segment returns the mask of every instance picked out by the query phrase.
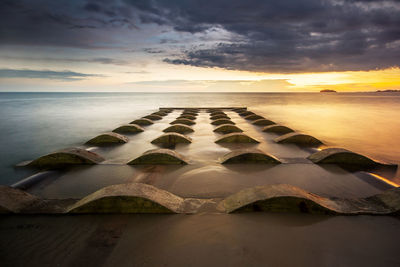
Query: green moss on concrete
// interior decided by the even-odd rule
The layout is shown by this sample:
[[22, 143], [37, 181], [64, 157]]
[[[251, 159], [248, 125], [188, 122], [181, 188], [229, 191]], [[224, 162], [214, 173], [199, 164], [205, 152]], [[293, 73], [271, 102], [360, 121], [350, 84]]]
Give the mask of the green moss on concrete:
[[139, 133], [144, 131], [144, 129], [138, 125], [134, 124], [125, 124], [127, 125], [123, 125], [113, 130], [113, 132], [120, 133]]
[[140, 118], [142, 119], [137, 119], [131, 122], [130, 124], [134, 124], [142, 126], [146, 126], [154, 124], [154, 122], [152, 120], [144, 118]]
[[276, 125], [271, 125], [267, 126], [262, 129], [263, 132], [268, 132], [280, 134], [285, 134], [289, 133], [294, 132], [293, 130], [288, 127], [280, 125], [278, 125], [274, 124]]
[[244, 131], [234, 125], [228, 124], [223, 124], [214, 129], [214, 132], [222, 133], [225, 134], [238, 132], [237, 133], [243, 132]]
[[249, 115], [244, 117], [244, 119], [254, 121], [256, 120], [265, 119], [265, 118], [259, 115], [255, 114], [251, 114]]
[[152, 144], [160, 144], [164, 146], [170, 147], [175, 145], [179, 143], [185, 143], [187, 144], [192, 142], [190, 138], [184, 135], [174, 132], [169, 132], [171, 133], [166, 133], [151, 141]]
[[189, 119], [185, 119], [183, 118], [181, 119], [177, 119], [170, 123], [170, 124], [174, 125], [172, 124], [179, 124], [190, 125], [194, 125], [195, 123], [195, 122]]
[[171, 126], [170, 126], [162, 131], [164, 132], [174, 132], [178, 133], [183, 134], [194, 132], [193, 128], [187, 125], [181, 124], [175, 124]]
[[266, 119], [257, 119], [253, 121], [253, 125], [262, 126], [272, 125], [275, 124], [273, 121]]
[[317, 147], [324, 143], [321, 142], [321, 141], [309, 135], [292, 132], [294, 133], [289, 133], [281, 136], [275, 139], [275, 142], [283, 144], [295, 144], [301, 146]]
[[163, 116], [161, 117], [168, 115], [168, 113], [161, 111], [157, 111], [159, 112], [155, 112], [150, 115], [152, 115]]
[[309, 156], [308, 159], [317, 164], [329, 164], [350, 165], [370, 167], [374, 167], [382, 164], [362, 155], [340, 148], [328, 148], [317, 152]]
[[183, 119], [196, 120], [196, 116], [185, 114], [183, 114], [178, 117], [175, 119]]
[[239, 112], [238, 114], [243, 117], [244, 117], [255, 114], [254, 112], [248, 111], [242, 111], [244, 112]]
[[103, 161], [104, 159], [96, 153], [79, 148], [68, 148], [63, 150], [46, 155], [32, 161], [27, 165], [30, 166], [45, 169], [50, 168], [54, 168], [63, 166], [68, 165], [90, 165], [97, 164]]
[[245, 163], [262, 164], [277, 164], [281, 163], [278, 159], [271, 155], [269, 155], [260, 150], [256, 149], [240, 149], [228, 153], [223, 156], [220, 161], [223, 164], [241, 164]]
[[109, 186], [99, 190], [92, 194], [84, 198], [69, 208], [67, 213], [174, 213], [181, 212], [184, 201], [183, 199], [166, 191], [162, 190], [150, 185], [137, 183], [130, 183], [128, 184], [124, 184]]
[[122, 144], [129, 142], [127, 137], [116, 133], [111, 132], [109, 133], [105, 133], [97, 136], [93, 138], [86, 142], [86, 144], [93, 145], [101, 146], [103, 145]]
[[157, 115], [152, 114], [142, 117], [153, 121], [158, 120], [160, 120], [164, 117]]
[[142, 155], [135, 159], [132, 160], [127, 164], [132, 165], [183, 165], [187, 164], [187, 162], [182, 155], [172, 150], [168, 149], [153, 149], [155, 150], [150, 150], [146, 152]]
[[229, 121], [230, 117], [229, 116], [221, 114], [217, 115], [215, 115], [210, 117], [211, 120], [224, 119], [228, 119]]
[[229, 124], [234, 125], [235, 123], [228, 119], [218, 119], [211, 122], [212, 125], [216, 125]]
[[210, 117], [218, 115], [226, 115], [224, 112], [220, 111], [215, 111], [210, 113]]
[[260, 142], [255, 139], [250, 137], [245, 134], [241, 133], [232, 133], [224, 135], [216, 140], [215, 143], [258, 143]]

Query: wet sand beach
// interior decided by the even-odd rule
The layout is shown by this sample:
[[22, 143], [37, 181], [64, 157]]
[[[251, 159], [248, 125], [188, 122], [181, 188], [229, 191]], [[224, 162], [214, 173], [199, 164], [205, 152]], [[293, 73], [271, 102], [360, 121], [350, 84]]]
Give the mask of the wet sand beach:
[[0, 256], [3, 266], [26, 266], [29, 260], [28, 266], [267, 266], [399, 266], [400, 262], [396, 237], [400, 235], [400, 223], [399, 218], [370, 216], [329, 216], [285, 214], [248, 213], [244, 214], [153, 215], [101, 215], [57, 216], [2, 216], [0, 220]]

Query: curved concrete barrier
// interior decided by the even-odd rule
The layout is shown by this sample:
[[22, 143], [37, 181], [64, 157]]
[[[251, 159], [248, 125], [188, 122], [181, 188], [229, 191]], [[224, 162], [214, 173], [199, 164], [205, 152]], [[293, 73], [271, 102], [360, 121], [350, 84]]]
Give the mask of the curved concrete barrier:
[[182, 115], [190, 115], [195, 117], [198, 116], [198, 113], [189, 111], [186, 111], [182, 112]]
[[228, 153], [223, 156], [220, 160], [221, 164], [241, 164], [246, 163], [277, 164], [281, 163], [278, 159], [271, 155], [267, 154], [260, 150], [256, 149], [240, 149]]
[[143, 132], [144, 130], [143, 128], [138, 125], [134, 124], [125, 124], [127, 125], [123, 125], [113, 130], [113, 132], [120, 133], [136, 133]]
[[188, 164], [184, 157], [175, 151], [168, 149], [155, 149], [144, 152], [141, 156], [128, 162], [128, 165], [183, 165]]
[[196, 117], [192, 115], [184, 114], [181, 115], [175, 119], [183, 119], [196, 120]]
[[123, 184], [108, 186], [93, 193], [82, 199], [70, 207], [67, 211], [69, 213], [141, 213], [179, 213], [182, 209], [184, 201], [183, 199], [173, 194], [150, 185], [139, 183], [130, 183], [126, 184]]
[[164, 117], [157, 115], [152, 114], [142, 117], [153, 121], [158, 120], [160, 120]]
[[185, 108], [184, 107], [183, 112], [193, 112], [197, 113], [201, 111], [197, 108]]
[[48, 154], [40, 157], [34, 160], [26, 165], [38, 168], [50, 168], [59, 167], [67, 165], [92, 165], [97, 164], [105, 160], [104, 158], [93, 152], [89, 151], [79, 148], [68, 148], [63, 150]]
[[308, 159], [317, 164], [330, 164], [347, 165], [371, 168], [371, 167], [384, 166], [396, 167], [398, 165], [392, 164], [381, 163], [371, 159], [367, 157], [350, 151], [345, 149], [339, 148], [328, 148], [317, 152], [309, 156]]
[[328, 198], [322, 197], [305, 191], [292, 185], [282, 184], [270, 185], [261, 186], [245, 189], [222, 200], [218, 205], [218, 209], [227, 213], [238, 212], [258, 211], [271, 212], [289, 212], [300, 213], [323, 214], [354, 215], [370, 214], [373, 215], [399, 215], [400, 207], [400, 189], [396, 188], [388, 190], [381, 194], [366, 198], [350, 199]]
[[139, 118], [141, 119], [137, 119], [131, 122], [130, 124], [134, 124], [142, 126], [145, 126], [154, 124], [154, 122], [152, 120], [144, 118]]
[[236, 126], [231, 124], [223, 124], [214, 129], [214, 132], [222, 133], [225, 134], [237, 132], [243, 132], [243, 130], [242, 130]]
[[257, 140], [250, 137], [245, 134], [241, 133], [231, 133], [222, 136], [215, 141], [215, 143], [260, 143]]
[[276, 138], [274, 142], [285, 144], [295, 144], [300, 146], [304, 146], [317, 147], [324, 143], [321, 142], [321, 141], [309, 135], [293, 132], [281, 136]]
[[128, 142], [128, 138], [127, 137], [113, 132], [108, 132], [110, 133], [104, 133], [93, 138], [86, 142], [86, 144], [101, 146], [102, 145], [119, 144], [123, 144]]
[[179, 143], [190, 143], [192, 142], [191, 138], [188, 137], [179, 133], [173, 132], [169, 132], [171, 133], [166, 133], [151, 141], [152, 144], [160, 144], [168, 147], [173, 146]]
[[252, 123], [253, 125], [262, 126], [272, 125], [276, 123], [272, 121], [267, 119], [256, 119], [258, 120], [254, 120]]
[[220, 115], [215, 115], [210, 117], [211, 120], [224, 119], [230, 119], [230, 117], [226, 115], [218, 114]]
[[249, 111], [245, 110], [247, 111], [239, 112], [238, 114], [243, 117], [244, 117], [255, 114], [254, 112]]
[[194, 132], [193, 128], [187, 125], [181, 124], [175, 124], [171, 126], [170, 126], [162, 131], [164, 132], [174, 132], [182, 134]]
[[11, 213], [19, 213], [24, 210], [28, 210], [34, 206], [40, 201], [37, 197], [25, 192], [21, 190], [6, 186], [0, 185], [0, 214]]
[[265, 118], [259, 115], [255, 114], [251, 114], [249, 115], [244, 117], [244, 119], [253, 121], [258, 120], [265, 119]]
[[159, 112], [155, 112], [150, 115], [155, 115], [163, 117], [164, 116], [168, 115], [168, 113], [161, 111], [157, 111]]
[[247, 109], [248, 108], [235, 108], [231, 110], [235, 112], [238, 113], [245, 112]]
[[294, 132], [293, 130], [288, 127], [280, 125], [274, 124], [275, 125], [270, 125], [263, 128], [262, 131], [264, 132], [268, 132], [280, 134], [285, 134], [289, 133]]
[[171, 113], [173, 110], [174, 109], [164, 108], [159, 108], [159, 112], [160, 111], [167, 113]]
[[177, 119], [170, 123], [170, 124], [174, 125], [172, 124], [179, 124], [190, 125], [194, 125], [195, 123], [194, 121], [187, 119], [181, 118], [183, 119]]
[[235, 123], [228, 119], [218, 119], [211, 122], [212, 125], [216, 125], [229, 124], [234, 125]]
[[227, 114], [222, 111], [215, 111], [210, 113], [210, 117], [218, 115], [225, 115]]

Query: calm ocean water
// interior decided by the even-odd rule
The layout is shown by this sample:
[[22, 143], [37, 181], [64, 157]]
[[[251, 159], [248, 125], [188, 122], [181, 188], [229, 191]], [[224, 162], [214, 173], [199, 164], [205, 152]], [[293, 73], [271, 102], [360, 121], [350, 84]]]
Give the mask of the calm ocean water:
[[[400, 139], [398, 138], [400, 130], [400, 94], [390, 93], [343, 93], [331, 94], [309, 93], [200, 93], [45, 93], [0, 93], [0, 184], [11, 184], [26, 176], [28, 172], [14, 169], [14, 165], [22, 161], [32, 159], [44, 154], [66, 147], [79, 145], [101, 132], [109, 131], [124, 123], [128, 123], [134, 119], [147, 114], [161, 107], [174, 106], [246, 106], [251, 110], [279, 123], [312, 135], [320, 139], [330, 146], [343, 147], [366, 155], [376, 159], [400, 164]], [[392, 177], [385, 177], [400, 183], [399, 171]]]

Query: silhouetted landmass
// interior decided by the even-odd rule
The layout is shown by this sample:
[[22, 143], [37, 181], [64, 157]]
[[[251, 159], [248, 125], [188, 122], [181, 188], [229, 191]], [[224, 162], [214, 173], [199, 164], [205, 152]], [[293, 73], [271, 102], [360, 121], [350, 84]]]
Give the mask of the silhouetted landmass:
[[376, 92], [380, 93], [384, 93], [388, 92], [393, 93], [393, 92], [398, 93], [400, 93], [400, 90], [377, 90]]
[[336, 93], [336, 91], [331, 89], [324, 89], [319, 92], [323, 93]]

